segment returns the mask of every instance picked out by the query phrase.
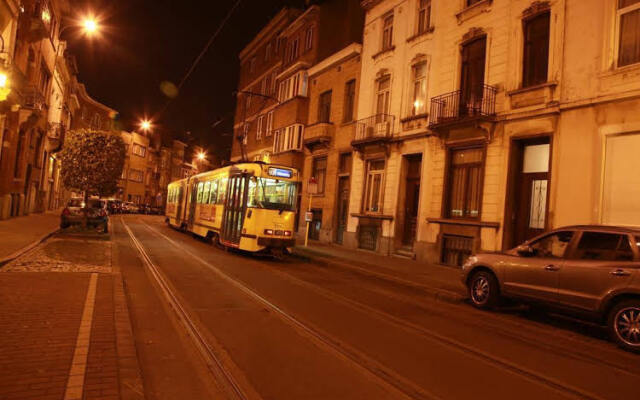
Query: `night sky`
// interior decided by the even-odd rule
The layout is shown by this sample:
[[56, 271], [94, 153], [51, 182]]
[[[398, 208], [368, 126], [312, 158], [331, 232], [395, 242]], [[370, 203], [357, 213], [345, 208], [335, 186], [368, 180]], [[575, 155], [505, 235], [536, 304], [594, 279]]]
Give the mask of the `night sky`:
[[90, 95], [97, 100], [119, 111], [124, 129], [133, 130], [137, 128], [137, 122], [145, 116], [154, 120], [154, 132], [164, 139], [177, 138], [205, 146], [209, 152], [225, 155], [230, 150], [235, 99], [232, 93], [236, 90], [239, 66], [238, 53], [284, 5], [303, 7], [305, 0], [243, 0], [189, 78], [176, 98], [167, 105], [168, 99], [159, 88], [163, 80], [178, 84], [203, 48], [237, 0], [80, 0], [74, 11], [79, 16], [94, 12], [100, 22], [101, 34], [93, 39], [82, 37], [78, 31], [66, 30], [63, 35], [78, 62], [79, 80], [85, 84]]

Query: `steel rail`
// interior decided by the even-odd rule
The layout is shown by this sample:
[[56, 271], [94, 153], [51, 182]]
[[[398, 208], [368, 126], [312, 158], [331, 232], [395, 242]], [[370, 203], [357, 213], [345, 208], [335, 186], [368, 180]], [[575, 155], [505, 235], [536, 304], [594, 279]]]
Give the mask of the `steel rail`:
[[141, 259], [154, 279], [161, 291], [165, 299], [174, 311], [180, 322], [206, 364], [215, 381], [222, 390], [228, 395], [228, 399], [241, 400], [258, 400], [259, 398], [255, 394], [251, 396], [247, 395], [247, 391], [243, 390], [237, 381], [221, 359], [217, 355], [213, 348], [199, 329], [179, 299], [175, 294], [160, 270], [153, 262], [143, 246], [121, 216], [121, 221], [129, 236], [132, 242], [138, 251]]

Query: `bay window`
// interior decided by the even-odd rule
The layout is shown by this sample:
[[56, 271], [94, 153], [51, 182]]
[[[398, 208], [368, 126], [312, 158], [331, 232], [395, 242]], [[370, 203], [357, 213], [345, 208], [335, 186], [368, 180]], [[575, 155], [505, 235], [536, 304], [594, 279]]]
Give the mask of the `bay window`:
[[273, 153], [275, 154], [290, 151], [298, 151], [302, 149], [302, 142], [304, 127], [302, 124], [294, 124], [284, 128], [280, 129], [274, 132]]
[[306, 71], [301, 71], [284, 80], [280, 82], [279, 91], [279, 101], [283, 102], [297, 96], [307, 96], [307, 83], [308, 77]]

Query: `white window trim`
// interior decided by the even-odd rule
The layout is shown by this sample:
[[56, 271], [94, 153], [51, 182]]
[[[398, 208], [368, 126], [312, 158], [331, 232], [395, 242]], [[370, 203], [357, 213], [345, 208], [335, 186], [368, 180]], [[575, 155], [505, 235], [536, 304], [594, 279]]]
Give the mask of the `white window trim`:
[[305, 36], [305, 51], [310, 51], [313, 47], [314, 31], [314, 27], [312, 26], [307, 29]]
[[266, 120], [265, 136], [271, 136], [273, 131], [273, 116], [274, 112], [272, 111], [271, 111], [267, 113]]
[[284, 102], [297, 96], [307, 97], [308, 83], [308, 77], [307, 72], [305, 69], [304, 71], [300, 71], [285, 79], [281, 81], [279, 85], [278, 98], [280, 102]]
[[304, 134], [304, 124], [294, 124], [278, 130], [274, 131], [273, 150], [273, 154], [283, 153], [289, 151], [301, 151]]
[[[393, 11], [392, 11], [382, 16], [381, 33], [381, 42], [380, 50], [385, 51], [391, 49], [393, 46], [394, 38], [394, 34], [395, 16]], [[389, 46], [385, 46], [385, 38], [386, 26], [385, 28], [386, 21], [391, 17], [391, 21], [390, 30], [391, 30], [390, 37], [390, 41], [388, 45]]]
[[621, 17], [625, 14], [636, 11], [636, 10], [640, 9], [640, 2], [627, 7], [622, 9], [618, 9], [618, 1], [614, 0], [613, 5], [615, 8], [615, 28], [614, 30], [615, 34], [613, 42], [613, 64], [616, 69], [623, 69], [636, 67], [640, 66], [640, 62], [627, 65], [623, 66], [619, 66], [620, 44]]
[[[386, 179], [386, 160], [384, 160], [385, 168], [373, 171], [370, 168], [370, 163], [383, 160], [368, 160], [365, 164], [365, 174], [363, 198], [363, 210], [365, 214], [383, 214], [384, 196], [384, 187]], [[369, 176], [379, 175], [381, 176], [380, 187], [380, 191], [378, 201], [378, 211], [370, 211], [372, 198], [371, 193], [374, 185], [369, 185]], [[373, 177], [370, 182], [373, 183]]]
[[257, 119], [257, 123], [256, 138], [257, 140], [261, 140], [263, 131], [264, 119], [264, 115], [260, 115]]

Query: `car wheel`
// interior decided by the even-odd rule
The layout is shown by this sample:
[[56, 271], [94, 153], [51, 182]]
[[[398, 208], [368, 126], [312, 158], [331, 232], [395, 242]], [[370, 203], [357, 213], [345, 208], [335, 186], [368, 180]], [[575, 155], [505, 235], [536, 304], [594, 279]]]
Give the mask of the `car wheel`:
[[618, 345], [626, 350], [640, 353], [640, 299], [622, 301], [615, 305], [608, 314], [608, 327], [612, 338]]
[[472, 303], [476, 308], [485, 309], [490, 309], [496, 306], [499, 300], [499, 286], [496, 278], [492, 273], [485, 271], [480, 271], [475, 273], [469, 281], [469, 285], [468, 286], [470, 298]]

